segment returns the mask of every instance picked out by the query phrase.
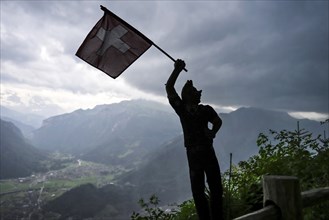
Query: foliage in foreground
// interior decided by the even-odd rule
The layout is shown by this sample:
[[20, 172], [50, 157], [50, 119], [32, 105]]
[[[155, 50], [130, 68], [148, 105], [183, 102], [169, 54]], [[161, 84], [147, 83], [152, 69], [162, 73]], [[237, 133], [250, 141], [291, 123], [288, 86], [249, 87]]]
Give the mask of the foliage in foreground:
[[[329, 185], [329, 157], [328, 138], [320, 136], [313, 137], [312, 133], [298, 127], [296, 131], [291, 131], [283, 130], [278, 132], [271, 130], [269, 132], [270, 137], [262, 133], [258, 135], [257, 143], [259, 150], [259, 154], [252, 157], [246, 161], [242, 161], [236, 166], [232, 168], [230, 187], [228, 182], [230, 175], [228, 171], [225, 174], [224, 185], [230, 189], [232, 200], [231, 213], [245, 214], [256, 210], [262, 207], [262, 191], [261, 180], [263, 175], [279, 175], [294, 176], [298, 177], [300, 181], [301, 191], [305, 191]], [[329, 219], [329, 203], [325, 202], [317, 206], [303, 210], [304, 214], [304, 219]], [[234, 206], [232, 203], [241, 205]]]
[[156, 195], [152, 195], [149, 199], [149, 201], [145, 203], [144, 199], [140, 199], [138, 203], [144, 211], [140, 214], [135, 212], [131, 215], [131, 219], [134, 220], [197, 220], [197, 217], [195, 207], [193, 200], [190, 200], [186, 201], [179, 205], [175, 205], [165, 210], [164, 211], [162, 207], [159, 207], [159, 203], [160, 201]]
[[[298, 128], [294, 131], [283, 130], [278, 132], [270, 130], [268, 136], [262, 133], [258, 135], [257, 143], [259, 150], [258, 155], [251, 157], [246, 161], [242, 161], [237, 165], [233, 167], [231, 173], [227, 170], [224, 174], [223, 182], [226, 207], [225, 213], [229, 215], [228, 220], [254, 211], [262, 208], [262, 202], [263, 196], [261, 182], [263, 175], [278, 175], [295, 176], [299, 178], [302, 192], [308, 190], [321, 187], [329, 186], [329, 146], [329, 139], [320, 135], [313, 137], [312, 133]], [[143, 214], [135, 213], [131, 216], [132, 220], [192, 220], [197, 219], [197, 217], [193, 200], [186, 201], [172, 210], [165, 212], [158, 206], [159, 200], [154, 194], [147, 203], [142, 198], [139, 202], [144, 211]], [[329, 201], [316, 206], [304, 209], [304, 219], [318, 219], [320, 220], [329, 219]], [[329, 123], [329, 119], [322, 124]]]

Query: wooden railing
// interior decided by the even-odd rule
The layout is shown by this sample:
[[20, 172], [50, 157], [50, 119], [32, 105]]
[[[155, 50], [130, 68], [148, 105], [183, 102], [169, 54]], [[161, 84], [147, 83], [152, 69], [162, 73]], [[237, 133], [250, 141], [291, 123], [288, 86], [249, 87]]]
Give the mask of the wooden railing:
[[234, 219], [235, 220], [279, 220], [299, 220], [303, 219], [302, 209], [308, 207], [318, 204], [324, 201], [329, 201], [329, 187], [320, 188], [311, 190], [304, 192], [300, 192], [299, 180], [295, 177], [285, 176], [263, 176], [263, 188], [264, 198], [263, 200], [264, 208], [262, 209], [248, 214]]

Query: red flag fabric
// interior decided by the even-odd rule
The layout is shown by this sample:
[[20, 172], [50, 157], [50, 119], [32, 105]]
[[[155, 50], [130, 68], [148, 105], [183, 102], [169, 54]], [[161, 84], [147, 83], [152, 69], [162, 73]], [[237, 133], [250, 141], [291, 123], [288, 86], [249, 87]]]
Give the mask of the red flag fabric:
[[101, 18], [89, 33], [81, 45], [76, 53], [77, 56], [91, 65], [104, 72], [112, 78], [116, 78], [146, 51], [153, 43], [142, 34], [123, 20], [111, 12], [106, 10], [103, 17]]

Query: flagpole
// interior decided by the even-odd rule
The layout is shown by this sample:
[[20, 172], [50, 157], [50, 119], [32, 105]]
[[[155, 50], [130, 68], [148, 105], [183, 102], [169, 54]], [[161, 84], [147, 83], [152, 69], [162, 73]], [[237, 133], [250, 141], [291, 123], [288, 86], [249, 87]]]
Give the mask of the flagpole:
[[[105, 7], [101, 5], [100, 6], [101, 10], [102, 10], [106, 13], [108, 13], [114, 17], [129, 28], [131, 29], [148, 42], [154, 46], [169, 58], [174, 62], [176, 62], [176, 60], [161, 48], [152, 41], [139, 31], [125, 21], [121, 18], [109, 10]], [[188, 71], [185, 67], [184, 70], [184, 71]]]

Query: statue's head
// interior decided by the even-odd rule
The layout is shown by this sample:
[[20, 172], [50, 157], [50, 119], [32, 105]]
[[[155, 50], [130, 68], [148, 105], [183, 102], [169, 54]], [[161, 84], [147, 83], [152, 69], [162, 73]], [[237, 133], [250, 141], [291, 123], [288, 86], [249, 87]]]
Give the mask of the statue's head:
[[201, 101], [201, 96], [202, 90], [197, 90], [193, 85], [193, 81], [191, 80], [187, 80], [187, 81], [183, 87], [182, 89], [181, 96], [184, 103], [189, 104], [199, 104]]

